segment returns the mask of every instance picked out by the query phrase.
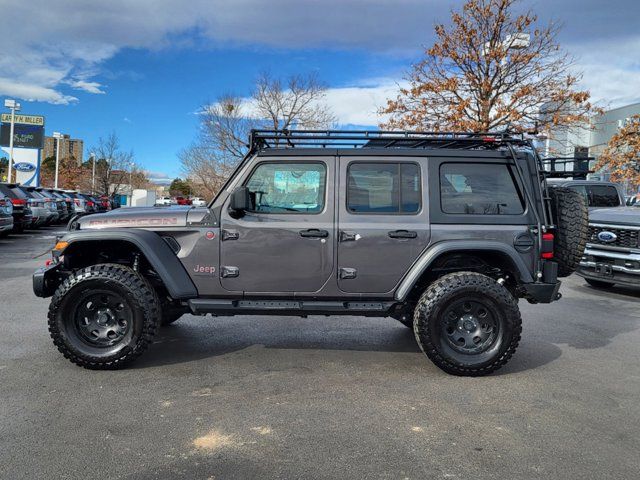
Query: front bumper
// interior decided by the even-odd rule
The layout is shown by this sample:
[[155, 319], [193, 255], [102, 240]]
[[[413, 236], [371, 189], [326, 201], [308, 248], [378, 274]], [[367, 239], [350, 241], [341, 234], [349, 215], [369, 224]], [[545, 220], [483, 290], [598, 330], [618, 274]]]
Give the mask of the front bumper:
[[33, 291], [36, 296], [44, 298], [52, 296], [60, 281], [60, 271], [61, 263], [55, 263], [48, 266], [40, 268], [34, 272], [32, 279], [33, 285]]
[[604, 250], [590, 246], [586, 247], [582, 260], [576, 272], [581, 277], [606, 282], [634, 286], [640, 286], [640, 251], [630, 251], [626, 252], [622, 251]]

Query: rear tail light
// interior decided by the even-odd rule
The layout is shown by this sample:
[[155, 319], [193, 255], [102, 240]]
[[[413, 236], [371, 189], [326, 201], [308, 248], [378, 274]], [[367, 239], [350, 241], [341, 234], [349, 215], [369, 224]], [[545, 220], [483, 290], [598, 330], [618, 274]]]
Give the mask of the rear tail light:
[[28, 202], [24, 199], [11, 199], [12, 204], [15, 205], [26, 205], [27, 203]]
[[95, 204], [93, 203], [95, 202], [89, 201], [88, 204], [89, 207], [94, 207]]
[[74, 201], [75, 205], [79, 205], [78, 206], [80, 205], [80, 200], [76, 198], [75, 200], [74, 198]]
[[551, 233], [543, 233], [542, 237], [542, 241], [541, 258], [544, 259], [553, 259], [554, 255], [554, 235]]
[[5, 214], [10, 215], [13, 213], [13, 205], [10, 200], [4, 199], [0, 199], [0, 211], [3, 211]]

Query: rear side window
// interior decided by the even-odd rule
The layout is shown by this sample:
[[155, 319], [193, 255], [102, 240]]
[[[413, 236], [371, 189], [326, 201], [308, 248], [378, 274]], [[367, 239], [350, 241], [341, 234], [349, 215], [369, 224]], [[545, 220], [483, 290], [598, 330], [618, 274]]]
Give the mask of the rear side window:
[[443, 163], [440, 168], [440, 190], [442, 212], [450, 214], [499, 215], [518, 215], [524, 213], [524, 202], [515, 181], [513, 173], [508, 165], [502, 164], [476, 163]]
[[416, 214], [421, 209], [421, 191], [420, 170], [418, 165], [414, 163], [384, 163], [380, 162], [370, 163], [358, 163], [349, 164], [347, 175], [347, 208], [350, 212], [358, 213]]
[[588, 205], [594, 207], [613, 207], [620, 206], [620, 199], [617, 191], [615, 187], [611, 185], [587, 185], [588, 201]]

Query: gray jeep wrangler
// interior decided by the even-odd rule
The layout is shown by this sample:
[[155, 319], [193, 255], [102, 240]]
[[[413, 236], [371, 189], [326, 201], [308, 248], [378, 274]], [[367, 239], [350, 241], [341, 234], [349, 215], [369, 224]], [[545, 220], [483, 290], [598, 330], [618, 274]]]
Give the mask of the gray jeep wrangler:
[[181, 315], [351, 315], [395, 318], [413, 330], [420, 348], [439, 368], [454, 375], [487, 375], [510, 360], [520, 340], [521, 326], [518, 299], [547, 304], [560, 298], [558, 277], [571, 275], [581, 260], [588, 232], [586, 205], [580, 193], [564, 188], [548, 189], [538, 154], [524, 135], [361, 131], [255, 131], [251, 134], [248, 154], [207, 208], [126, 208], [71, 220], [68, 233], [56, 243], [49, 265], [33, 274], [34, 290], [39, 297], [52, 297], [48, 317], [49, 331], [57, 348], [71, 361], [86, 368], [116, 368], [131, 362], [147, 348], [158, 328], [176, 321]]

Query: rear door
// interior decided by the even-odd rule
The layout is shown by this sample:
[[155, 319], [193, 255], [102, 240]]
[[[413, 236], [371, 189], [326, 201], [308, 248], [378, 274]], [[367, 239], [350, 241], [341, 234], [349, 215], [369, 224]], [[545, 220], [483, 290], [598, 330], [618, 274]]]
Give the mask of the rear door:
[[221, 219], [220, 275], [223, 288], [248, 294], [287, 292], [313, 293], [318, 291], [331, 279], [334, 266], [334, 198], [333, 194], [335, 157], [286, 157], [282, 158], [266, 158], [258, 162], [242, 182], [248, 189], [256, 207], [239, 218], [233, 218], [227, 208], [229, 199], [222, 210]]
[[373, 157], [369, 158], [340, 157], [340, 181], [338, 215], [338, 284], [341, 291], [368, 294], [391, 292], [428, 243], [430, 234], [425, 180], [423, 169], [418, 158], [409, 158], [400, 161], [396, 158]]

